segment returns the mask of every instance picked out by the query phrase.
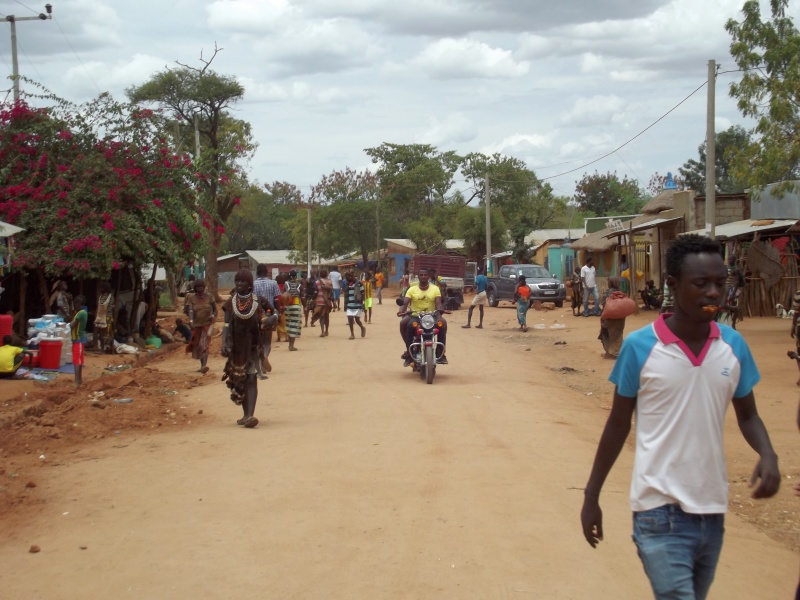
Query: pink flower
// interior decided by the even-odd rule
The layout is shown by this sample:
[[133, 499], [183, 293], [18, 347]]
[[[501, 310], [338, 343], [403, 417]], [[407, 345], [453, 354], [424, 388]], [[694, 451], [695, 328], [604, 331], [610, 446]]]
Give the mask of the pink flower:
[[222, 226], [218, 226], [214, 229], [216, 229], [216, 232], [221, 234], [225, 232], [225, 228]]
[[102, 224], [102, 228], [103, 228], [108, 231], [111, 231], [115, 229], [115, 226], [113, 222], [114, 221], [108, 220]]
[[175, 223], [171, 222], [169, 223], [169, 227], [172, 233], [175, 234], [179, 233], [179, 230]]
[[162, 201], [158, 199], [154, 199], [153, 202], [154, 205], [160, 208], [163, 206], [163, 205]]
[[57, 165], [57, 171], [60, 172], [64, 172], [68, 171], [68, 167], [65, 165]]
[[193, 235], [194, 239], [199, 239], [201, 238], [201, 234], [199, 232], [195, 232]]
[[240, 203], [240, 199], [239, 197], [235, 197], [233, 201], [235, 205], [239, 205]]
[[112, 264], [113, 269], [117, 270], [118, 269], [120, 268], [120, 264], [119, 262], [115, 260]]
[[71, 139], [71, 133], [67, 130], [63, 130], [58, 133], [57, 138], [67, 140]]

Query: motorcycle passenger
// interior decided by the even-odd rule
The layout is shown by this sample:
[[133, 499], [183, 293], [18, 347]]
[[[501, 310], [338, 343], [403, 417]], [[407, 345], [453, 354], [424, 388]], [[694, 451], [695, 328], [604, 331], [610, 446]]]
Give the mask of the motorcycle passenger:
[[[419, 312], [428, 312], [441, 310], [441, 293], [439, 287], [430, 283], [428, 269], [420, 268], [418, 272], [418, 285], [410, 287], [405, 296], [402, 308], [398, 311], [397, 316], [402, 318], [400, 324], [400, 332], [406, 347], [406, 351], [403, 356], [404, 360], [404, 366], [409, 366], [412, 361], [408, 349], [414, 338], [415, 330], [408, 326], [412, 318], [412, 313]], [[449, 364], [445, 355], [445, 349], [447, 324], [444, 318], [439, 315], [439, 319], [442, 323], [438, 336], [439, 341], [443, 344], [442, 354], [437, 359], [437, 364]]]

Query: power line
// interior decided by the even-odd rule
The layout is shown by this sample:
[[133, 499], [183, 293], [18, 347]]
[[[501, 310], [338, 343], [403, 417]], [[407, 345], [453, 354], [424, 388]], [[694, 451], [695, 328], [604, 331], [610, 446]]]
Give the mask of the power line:
[[86, 74], [97, 90], [102, 95], [102, 91], [98, 85], [92, 77], [91, 74], [85, 64], [82, 60], [61, 26], [58, 20], [54, 18], [53, 20], [56, 24], [59, 30], [70, 47], [86, 73]]

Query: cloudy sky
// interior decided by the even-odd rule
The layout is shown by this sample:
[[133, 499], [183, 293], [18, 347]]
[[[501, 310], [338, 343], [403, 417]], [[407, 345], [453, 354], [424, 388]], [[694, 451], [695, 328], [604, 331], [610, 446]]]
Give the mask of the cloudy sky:
[[[106, 90], [122, 100], [124, 88], [143, 82], [175, 61], [196, 65], [201, 52], [208, 58], [215, 44], [224, 49], [213, 62], [215, 71], [237, 77], [246, 89], [245, 100], [236, 107], [236, 116], [251, 123], [260, 146], [250, 168], [252, 178], [262, 182], [285, 180], [302, 187], [315, 184], [322, 174], [346, 167], [361, 169], [371, 166], [362, 149], [385, 143], [430, 143], [445, 151], [499, 153], [522, 159], [561, 194], [571, 196], [583, 172], [612, 171], [638, 179], [645, 187], [653, 172], [675, 171], [689, 158], [697, 158], [697, 147], [705, 139], [707, 95], [705, 86], [664, 119], [618, 151], [613, 151], [654, 123], [706, 81], [708, 60], [714, 58], [725, 72], [736, 68], [729, 54], [730, 39], [723, 26], [728, 18], [738, 18], [742, 0], [239, 0], [53, 0], [53, 21], [18, 22], [20, 74], [41, 82], [62, 97], [82, 102]], [[717, 79], [716, 131], [744, 123], [727, 91], [739, 73], [723, 73]], [[0, 15], [33, 16], [45, 8], [37, 0], [0, 0]], [[0, 69], [11, 73], [10, 26], [1, 23]], [[584, 165], [612, 151], [611, 155], [588, 166]]]

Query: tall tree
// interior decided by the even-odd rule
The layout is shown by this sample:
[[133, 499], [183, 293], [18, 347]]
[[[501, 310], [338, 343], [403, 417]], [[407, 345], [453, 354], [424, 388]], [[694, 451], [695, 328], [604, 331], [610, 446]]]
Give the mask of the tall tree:
[[250, 184], [241, 196], [241, 202], [238, 209], [232, 213], [228, 220], [222, 244], [223, 252], [228, 253], [240, 253], [249, 250], [283, 250], [292, 248], [292, 236], [288, 226], [299, 209], [295, 201], [287, 202], [285, 197], [279, 194], [270, 193], [269, 189], [291, 189], [288, 185], [284, 188], [280, 186], [261, 186]]
[[637, 181], [628, 179], [625, 175], [621, 181], [616, 173], [610, 173], [600, 174], [596, 172], [592, 175], [584, 174], [582, 180], [576, 183], [576, 191], [574, 199], [579, 210], [590, 212], [597, 216], [610, 216], [623, 213], [632, 214], [638, 212], [645, 203]]
[[733, 153], [733, 170], [737, 178], [749, 187], [756, 187], [783, 180], [800, 178], [800, 34], [791, 17], [787, 16], [788, 0], [770, 0], [771, 17], [762, 21], [760, 1], [748, 0], [743, 5], [741, 22], [731, 19], [724, 26], [732, 38], [730, 52], [743, 74], [741, 80], [730, 85], [730, 95], [737, 99], [737, 105], [743, 115], [756, 120], [753, 141]]
[[[739, 149], [746, 148], [751, 142], [751, 136], [744, 128], [735, 124], [726, 130], [715, 134], [715, 190], [719, 193], [738, 193], [744, 191], [745, 187], [744, 183], [738, 179], [732, 168], [732, 161], [735, 154]], [[704, 195], [706, 186], [706, 167], [707, 145], [705, 141], [698, 148], [699, 160], [690, 159], [678, 170], [684, 179], [684, 183], [686, 187]]]
[[194, 156], [194, 163], [199, 175], [199, 207], [204, 213], [203, 221], [209, 231], [210, 246], [206, 258], [207, 288], [212, 294], [217, 295], [217, 258], [226, 222], [240, 200], [240, 192], [246, 185], [242, 165], [255, 151], [257, 144], [253, 141], [250, 125], [231, 116], [227, 110], [244, 97], [244, 87], [232, 77], [216, 74], [210, 67], [219, 50], [216, 46], [210, 60], [199, 59], [203, 66], [198, 69], [178, 62], [179, 68], [165, 70], [156, 74], [147, 83], [125, 90], [131, 101], [139, 103], [152, 103], [171, 110], [177, 119], [196, 128], [201, 139], [200, 154]]
[[365, 149], [366, 153], [378, 167], [376, 172], [380, 184], [382, 207], [399, 223], [412, 222], [423, 216], [432, 217], [437, 208], [445, 204], [461, 160], [459, 156], [453, 152], [440, 152], [435, 147], [424, 144], [416, 144], [406, 145], [385, 143], [380, 146]]

